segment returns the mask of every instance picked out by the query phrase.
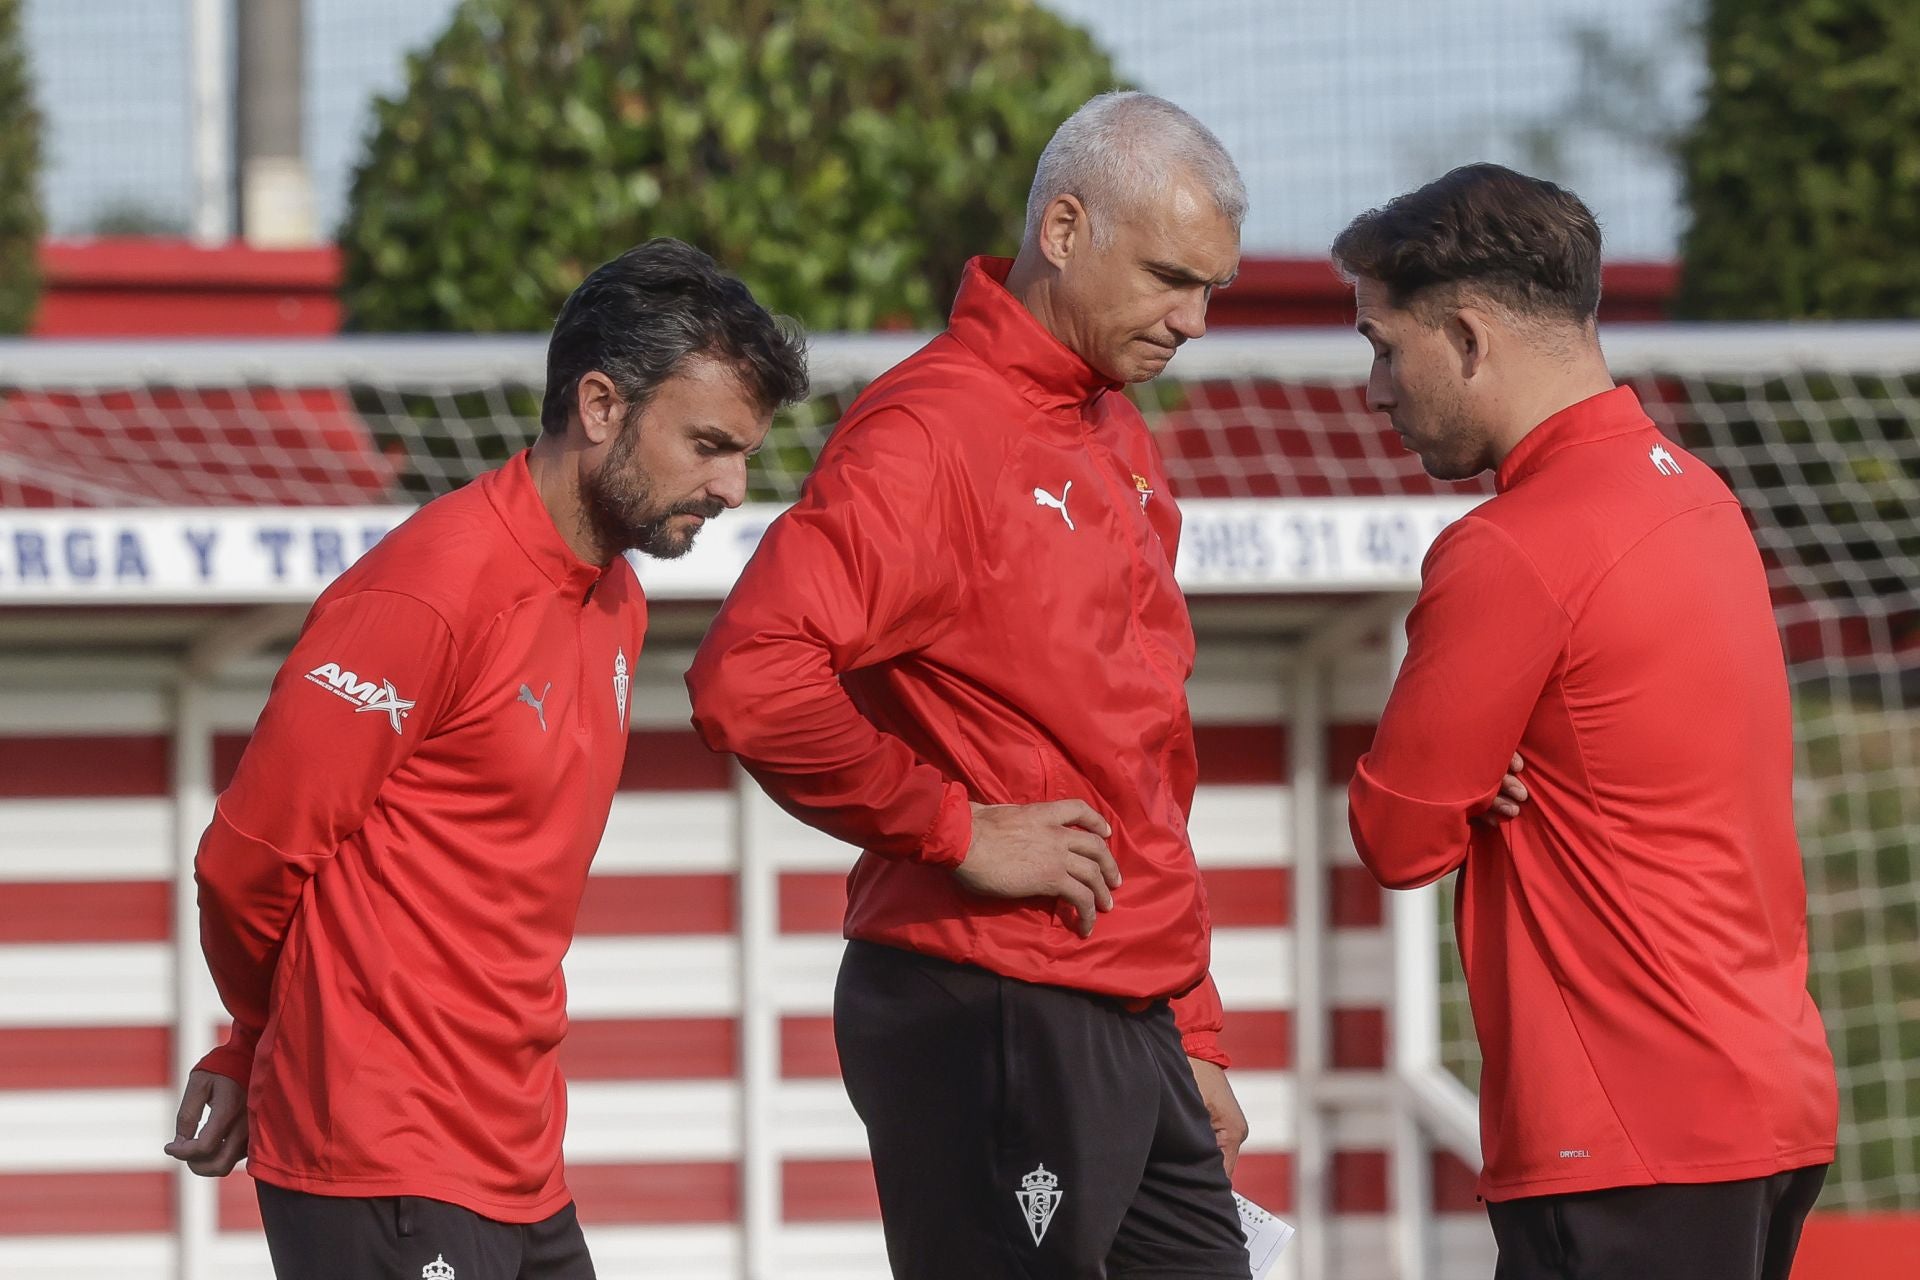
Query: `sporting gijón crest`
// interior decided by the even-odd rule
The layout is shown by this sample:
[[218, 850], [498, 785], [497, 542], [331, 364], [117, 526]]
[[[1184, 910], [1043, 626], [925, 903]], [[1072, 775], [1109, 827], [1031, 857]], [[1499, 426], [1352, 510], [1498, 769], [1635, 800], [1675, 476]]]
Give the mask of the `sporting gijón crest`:
[[1063, 1197], [1058, 1176], [1041, 1165], [1021, 1179], [1021, 1188], [1016, 1194], [1035, 1246], [1040, 1244]]
[[613, 668], [613, 686], [615, 694], [618, 718], [622, 724], [626, 724], [630, 681], [628, 661], [622, 649], [616, 652]]

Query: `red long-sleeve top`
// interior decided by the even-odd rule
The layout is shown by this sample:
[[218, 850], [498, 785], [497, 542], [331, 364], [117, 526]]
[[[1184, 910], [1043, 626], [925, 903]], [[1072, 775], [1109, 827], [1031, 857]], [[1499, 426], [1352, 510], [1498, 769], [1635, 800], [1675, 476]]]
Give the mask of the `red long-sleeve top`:
[[645, 631], [645, 600], [628, 564], [588, 565], [569, 550], [537, 494], [524, 456], [425, 507], [380, 542], [319, 598], [277, 679], [232, 784], [221, 796], [196, 858], [204, 953], [234, 1025], [230, 1039], [200, 1064], [249, 1085], [250, 1173], [272, 1184], [321, 1195], [433, 1197], [509, 1223], [541, 1220], [569, 1202], [560, 1159], [567, 1104], [555, 1053], [567, 1025], [561, 964], [625, 756], [629, 676]]
[[[1350, 791], [1350, 822], [1361, 857], [1387, 887], [1417, 887], [1459, 868], [1457, 931], [1485, 1066], [1480, 1088], [1487, 1199], [1656, 1183], [1738, 1180], [1828, 1161], [1834, 1152], [1837, 1100], [1833, 1061], [1808, 990], [1804, 879], [1792, 814], [1792, 743], [1788, 686], [1761, 562], [1739, 503], [1710, 468], [1661, 436], [1626, 387], [1578, 403], [1533, 429], [1498, 467], [1498, 495], [1445, 531], [1428, 556], [1404, 665]], [[1530, 796], [1516, 818], [1488, 827], [1469, 823], [1489, 805], [1516, 750]]]
[[[1012, 977], [1133, 999], [1172, 997], [1188, 1054], [1219, 1062], [1220, 1001], [1207, 974], [1211, 925], [1187, 827], [1197, 772], [1185, 686], [1195, 652], [1192, 628], [1173, 570], [1180, 522], [1154, 445], [1137, 410], [1004, 290], [1007, 260], [976, 259], [968, 266], [947, 331], [866, 390], [836, 430], [795, 507], [773, 524], [708, 634], [688, 676], [696, 725], [711, 747], [735, 754], [775, 800], [808, 823], [865, 851], [850, 875], [846, 935], [972, 964]], [[1007, 804], [1083, 798], [1109, 820], [1123, 882], [1089, 940], [1080, 938], [1048, 901], [990, 899], [967, 894], [950, 875], [971, 844], [971, 802]]]

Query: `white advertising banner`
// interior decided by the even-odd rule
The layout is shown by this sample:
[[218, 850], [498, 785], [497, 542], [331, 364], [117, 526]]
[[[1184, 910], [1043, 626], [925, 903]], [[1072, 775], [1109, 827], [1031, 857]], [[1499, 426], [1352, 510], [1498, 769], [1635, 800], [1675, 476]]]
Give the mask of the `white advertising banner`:
[[261, 508], [237, 509], [16, 509], [0, 511], [0, 604], [190, 604], [308, 601], [413, 511], [405, 507], [331, 508]]
[[1184, 517], [1176, 574], [1187, 594], [1260, 594], [1332, 591], [1416, 591], [1423, 559], [1439, 532], [1484, 499], [1475, 497], [1200, 500], [1181, 504]]
[[[0, 605], [273, 603], [308, 601], [412, 512], [404, 507], [357, 508], [141, 509], [17, 509], [0, 511]], [[1267, 594], [1312, 591], [1410, 590], [1418, 587], [1420, 562], [1439, 531], [1478, 502], [1477, 498], [1195, 500], [1182, 504], [1185, 522], [1177, 574], [1190, 594]], [[730, 588], [781, 506], [754, 503], [710, 523], [687, 556], [672, 562], [633, 558], [648, 595], [662, 599], [718, 599]]]

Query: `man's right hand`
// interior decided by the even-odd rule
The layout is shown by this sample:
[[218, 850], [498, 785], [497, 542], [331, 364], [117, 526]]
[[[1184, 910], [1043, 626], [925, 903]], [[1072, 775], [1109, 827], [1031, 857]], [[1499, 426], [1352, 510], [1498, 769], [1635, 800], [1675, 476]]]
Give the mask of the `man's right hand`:
[[1105, 840], [1113, 834], [1109, 823], [1088, 804], [1077, 799], [1026, 805], [973, 806], [973, 835], [969, 851], [952, 873], [968, 891], [997, 898], [1050, 898], [1062, 901], [1078, 916], [1077, 930], [1083, 938], [1092, 934], [1097, 913], [1113, 909], [1112, 890], [1121, 884], [1120, 872]]
[[[184, 1162], [194, 1173], [210, 1177], [226, 1176], [248, 1152], [248, 1126], [246, 1094], [241, 1085], [224, 1075], [197, 1069], [191, 1072], [176, 1119], [176, 1137], [164, 1147], [166, 1154]], [[200, 1122], [203, 1109], [207, 1112], [204, 1123]]]

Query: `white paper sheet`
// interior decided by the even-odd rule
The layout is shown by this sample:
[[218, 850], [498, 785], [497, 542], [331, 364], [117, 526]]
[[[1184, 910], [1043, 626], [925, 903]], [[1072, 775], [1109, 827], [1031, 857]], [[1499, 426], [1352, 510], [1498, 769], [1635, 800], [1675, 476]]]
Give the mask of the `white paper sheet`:
[[1234, 1196], [1247, 1245], [1253, 1280], [1264, 1280], [1295, 1233], [1295, 1228], [1236, 1192]]

